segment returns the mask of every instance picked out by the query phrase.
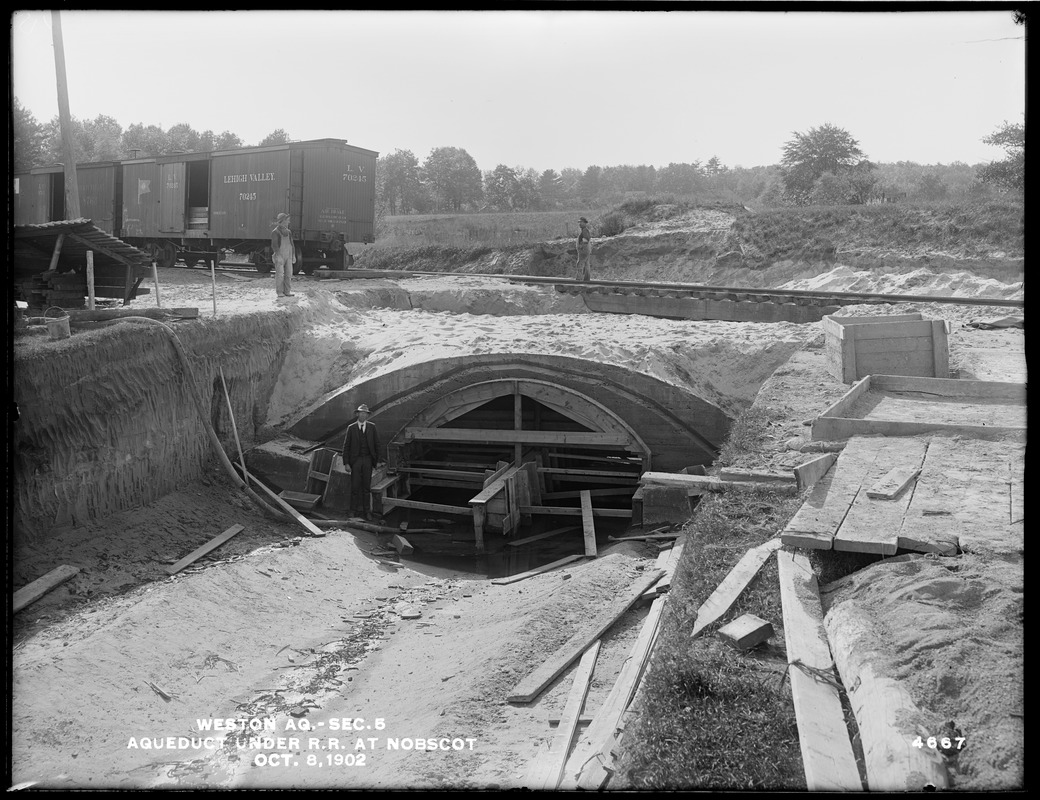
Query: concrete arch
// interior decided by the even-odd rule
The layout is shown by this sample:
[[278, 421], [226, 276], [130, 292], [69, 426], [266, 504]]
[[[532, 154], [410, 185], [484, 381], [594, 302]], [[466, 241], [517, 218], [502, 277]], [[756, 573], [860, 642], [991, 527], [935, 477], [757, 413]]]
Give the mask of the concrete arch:
[[325, 397], [288, 428], [290, 433], [306, 440], [332, 442], [355, 417], [355, 408], [363, 402], [369, 405], [386, 442], [391, 440], [423, 412], [445, 397], [476, 384], [504, 380], [524, 380], [542, 382], [585, 397], [595, 402], [601, 411], [621, 420], [651, 452], [655, 469], [671, 471], [695, 464], [709, 464], [714, 460], [731, 424], [723, 410], [690, 392], [627, 367], [562, 356], [500, 353], [448, 357], [411, 365], [345, 387]]

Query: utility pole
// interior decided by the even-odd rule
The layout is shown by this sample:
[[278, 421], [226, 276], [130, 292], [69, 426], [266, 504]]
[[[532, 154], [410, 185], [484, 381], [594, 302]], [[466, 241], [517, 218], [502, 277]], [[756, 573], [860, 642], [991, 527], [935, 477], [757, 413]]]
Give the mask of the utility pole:
[[65, 212], [66, 219], [79, 219], [81, 215], [78, 187], [78, 181], [73, 144], [73, 136], [67, 86], [67, 82], [62, 33], [59, 11], [52, 10], [52, 29], [58, 96], [59, 116], [64, 158]]

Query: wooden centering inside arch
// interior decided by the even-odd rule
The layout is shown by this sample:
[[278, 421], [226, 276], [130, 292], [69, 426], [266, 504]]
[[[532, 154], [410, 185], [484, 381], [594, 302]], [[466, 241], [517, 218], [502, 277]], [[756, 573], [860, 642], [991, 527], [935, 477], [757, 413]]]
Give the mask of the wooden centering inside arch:
[[[481, 486], [465, 507], [426, 503], [398, 496], [383, 499], [384, 506], [473, 515], [477, 551], [483, 552], [485, 528], [499, 530], [508, 537], [533, 515], [583, 515], [580, 507], [543, 504], [578, 492], [546, 492], [546, 480], [555, 476], [571, 481], [588, 481], [609, 486], [594, 490], [598, 497], [634, 492], [640, 473], [651, 467], [651, 450], [639, 435], [618, 415], [582, 392], [541, 380], [526, 378], [498, 378], [468, 385], [437, 398], [404, 426], [390, 444], [391, 468], [422, 484], [461, 488], [473, 474], [455, 468], [472, 464], [446, 463], [442, 469], [420, 458], [410, 467], [417, 447], [439, 444], [512, 447], [512, 460], [496, 462], [495, 470], [486, 472]], [[512, 426], [476, 427], [457, 425], [459, 419], [497, 399], [513, 396]], [[575, 430], [541, 430], [524, 426], [523, 401], [525, 397], [560, 415], [574, 425]], [[591, 508], [592, 516], [631, 517], [631, 509]], [[574, 461], [591, 462], [598, 468], [573, 467]], [[568, 459], [569, 467], [554, 466], [553, 459]]]

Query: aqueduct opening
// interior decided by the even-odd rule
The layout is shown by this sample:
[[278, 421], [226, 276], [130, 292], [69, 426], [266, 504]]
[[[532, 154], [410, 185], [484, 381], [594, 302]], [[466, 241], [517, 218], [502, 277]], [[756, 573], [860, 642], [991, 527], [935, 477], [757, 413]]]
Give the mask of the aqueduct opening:
[[722, 410], [695, 395], [633, 369], [587, 362], [571, 357], [501, 353], [439, 359], [386, 373], [342, 388], [323, 399], [288, 428], [291, 435], [337, 450], [358, 405], [368, 404], [387, 444], [387, 469], [378, 473], [372, 487], [383, 512], [404, 509], [472, 518], [477, 552], [483, 552], [485, 532], [512, 534], [534, 518], [581, 517], [583, 492], [594, 517], [631, 519], [641, 473], [652, 468], [671, 471], [712, 463], [730, 423]]

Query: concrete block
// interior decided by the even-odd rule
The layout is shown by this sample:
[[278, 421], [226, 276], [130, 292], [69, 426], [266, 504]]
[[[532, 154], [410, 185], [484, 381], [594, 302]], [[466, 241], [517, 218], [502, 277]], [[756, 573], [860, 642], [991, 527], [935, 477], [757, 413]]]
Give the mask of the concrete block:
[[752, 614], [746, 614], [722, 627], [718, 632], [725, 642], [741, 650], [747, 650], [770, 639], [775, 634], [771, 624]]
[[692, 508], [686, 487], [646, 485], [642, 489], [642, 523], [644, 527], [661, 523], [685, 522], [692, 514]]

